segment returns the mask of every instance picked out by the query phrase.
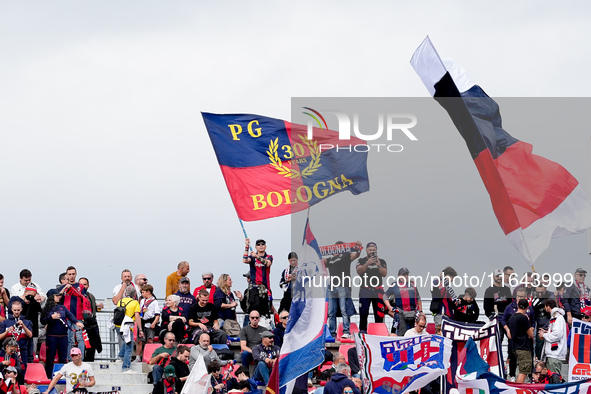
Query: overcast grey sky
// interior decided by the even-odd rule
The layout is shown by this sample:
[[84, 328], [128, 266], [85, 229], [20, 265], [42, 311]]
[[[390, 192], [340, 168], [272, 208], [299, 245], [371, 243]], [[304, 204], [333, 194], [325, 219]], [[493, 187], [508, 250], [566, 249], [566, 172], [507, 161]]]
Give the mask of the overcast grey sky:
[[[291, 97], [427, 97], [427, 92], [408, 62], [414, 50], [428, 34], [442, 55], [452, 57], [493, 97], [586, 97], [589, 93], [589, 5], [583, 2], [566, 5], [545, 1], [477, 3], [461, 1], [416, 3], [398, 1], [254, 2], [194, 2], [178, 1], [74, 2], [11, 1], [0, 4], [0, 266], [8, 287], [16, 282], [21, 268], [29, 268], [45, 290], [56, 284], [58, 274], [71, 264], [91, 280], [91, 289], [99, 298], [109, 294], [124, 267], [145, 274], [162, 297], [166, 277], [181, 259], [191, 262], [193, 283], [198, 283], [204, 268], [233, 274], [236, 289], [243, 289], [241, 254], [244, 239], [199, 112], [254, 113], [289, 120]], [[422, 264], [423, 260], [487, 267], [525, 264], [506, 241], [492, 213], [486, 193], [459, 135], [436, 136], [433, 129], [425, 131], [404, 158], [415, 161], [436, 147], [451, 154], [446, 160], [420, 161], [413, 167], [391, 168], [393, 179], [414, 178], [413, 190], [401, 189], [396, 199], [406, 196], [426, 208], [393, 205], [411, 219], [372, 239], [392, 239], [391, 248], [379, 248], [393, 266]], [[561, 163], [586, 186], [588, 127], [556, 128], [555, 134], [520, 133], [505, 123], [510, 134], [533, 144], [535, 152]], [[275, 289], [290, 249], [290, 219], [285, 217], [245, 224], [252, 239], [264, 237], [277, 260], [271, 276]], [[586, 235], [554, 241], [539, 261], [541, 269], [565, 262], [570, 267], [589, 264]], [[354, 222], [343, 222], [343, 239], [355, 241]], [[322, 245], [335, 241], [321, 231], [316, 235]], [[474, 196], [469, 203], [458, 202], [459, 191]], [[459, 206], [484, 213], [478, 217], [455, 208]], [[440, 185], [438, 195], [420, 185]], [[372, 193], [379, 193], [381, 186], [372, 182]], [[420, 250], [418, 261], [409, 261]]]

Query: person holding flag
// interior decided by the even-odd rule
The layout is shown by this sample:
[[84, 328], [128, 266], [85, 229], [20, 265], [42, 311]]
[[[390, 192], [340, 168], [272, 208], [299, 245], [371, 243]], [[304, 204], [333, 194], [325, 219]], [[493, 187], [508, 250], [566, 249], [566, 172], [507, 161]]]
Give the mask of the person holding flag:
[[262, 239], [258, 239], [255, 244], [256, 251], [251, 251], [250, 255], [248, 254], [250, 247], [250, 241], [248, 237], [245, 240], [245, 250], [243, 256], [243, 263], [250, 265], [250, 281], [248, 294], [249, 312], [255, 310], [259, 312], [261, 316], [268, 316], [270, 312], [269, 303], [271, 296], [270, 282], [269, 278], [271, 265], [273, 264], [273, 256], [266, 253], [266, 241]]

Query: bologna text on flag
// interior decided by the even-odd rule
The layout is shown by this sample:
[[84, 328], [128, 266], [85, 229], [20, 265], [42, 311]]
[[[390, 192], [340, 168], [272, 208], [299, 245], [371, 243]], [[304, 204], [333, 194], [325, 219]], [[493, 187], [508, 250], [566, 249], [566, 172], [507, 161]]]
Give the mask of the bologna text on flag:
[[[307, 138], [307, 126], [296, 125], [285, 121], [257, 115], [243, 114], [224, 115], [208, 113], [202, 113], [203, 118], [231, 197], [239, 217], [247, 222], [285, 215], [303, 210], [341, 191], [349, 191], [354, 194], [359, 194], [369, 190], [369, 183], [367, 171], [367, 152], [357, 152], [334, 148], [338, 144], [338, 132], [327, 130], [314, 130], [314, 139]], [[362, 140], [351, 137], [350, 144], [367, 144]]]
[[326, 298], [326, 280], [329, 275], [321, 258], [318, 244], [311, 231], [308, 220], [305, 229], [302, 250], [298, 264], [297, 277], [294, 285], [289, 319], [286, 328], [279, 360], [279, 384], [282, 388], [302, 375], [324, 362], [325, 336], [325, 327], [327, 319], [328, 306]]
[[411, 337], [386, 337], [355, 333], [355, 340], [364, 387], [368, 393], [387, 393], [400, 394], [420, 389], [439, 376], [445, 375], [450, 365], [450, 359], [452, 343], [449, 339], [433, 335], [427, 335]]
[[509, 241], [531, 265], [548, 246], [551, 238], [580, 233], [591, 227], [591, 201], [585, 196], [577, 180], [559, 164], [532, 153], [532, 145], [514, 138], [502, 129], [499, 107], [479, 86], [471, 83], [464, 70], [451, 61], [441, 61], [428, 36], [412, 56], [411, 64], [429, 91], [448, 113], [465, 141], [490, 197], [494, 212], [501, 227]]
[[573, 319], [572, 328], [570, 333], [571, 337], [571, 349], [569, 363], [569, 381], [582, 380], [591, 379], [591, 324], [577, 319]]
[[460, 322], [444, 317], [442, 323], [442, 336], [452, 341], [453, 345], [451, 350], [450, 367], [445, 380], [445, 392], [449, 392], [450, 389], [457, 387], [457, 376], [462, 377], [466, 375], [465, 362], [461, 357], [463, 350], [470, 338], [473, 339], [481, 359], [490, 367], [490, 371], [495, 374], [502, 377], [504, 376], [504, 365], [501, 348], [501, 344], [498, 325], [496, 319], [483, 325]]

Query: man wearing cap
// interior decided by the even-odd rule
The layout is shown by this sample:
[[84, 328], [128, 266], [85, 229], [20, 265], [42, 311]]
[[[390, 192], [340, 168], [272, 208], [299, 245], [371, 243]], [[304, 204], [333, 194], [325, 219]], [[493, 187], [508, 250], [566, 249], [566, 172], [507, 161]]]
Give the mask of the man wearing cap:
[[248, 302], [251, 308], [258, 311], [262, 315], [267, 316], [269, 313], [269, 300], [271, 296], [270, 283], [269, 277], [270, 273], [270, 269], [274, 258], [266, 253], [266, 242], [262, 239], [258, 239], [255, 244], [256, 251], [252, 251], [249, 256], [250, 239], [246, 237], [245, 242], [245, 250], [243, 254], [243, 263], [250, 265], [250, 280]]
[[71, 349], [70, 354], [72, 361], [66, 364], [57, 372], [44, 393], [49, 393], [56, 385], [62, 377], [66, 377], [66, 393], [70, 393], [77, 389], [81, 389], [91, 387], [95, 385], [94, 373], [91, 365], [87, 363], [82, 362], [82, 354], [78, 348], [75, 347]]
[[161, 380], [160, 378], [155, 384], [152, 393], [155, 394], [164, 394], [168, 393], [173, 394], [180, 393], [180, 389], [177, 389], [177, 379], [175, 369], [172, 365], [167, 365], [164, 370]]
[[179, 284], [179, 288], [175, 295], [179, 296], [180, 300], [179, 302], [179, 306], [181, 309], [184, 317], [188, 320], [189, 316], [189, 311], [193, 305], [197, 303], [196, 297], [190, 293], [190, 280], [187, 276], [180, 278]]
[[254, 347], [252, 353], [254, 361], [257, 365], [253, 377], [254, 380], [261, 382], [265, 385], [268, 383], [271, 371], [280, 353], [280, 348], [274, 344], [274, 334], [269, 331], [261, 333], [261, 344]]
[[[485, 290], [484, 297], [484, 303], [483, 303], [485, 315], [492, 321], [496, 316], [500, 315], [502, 316], [507, 306], [511, 304], [512, 300], [512, 295], [510, 287], [506, 285], [503, 285], [504, 274], [501, 269], [496, 269], [493, 273], [493, 284]], [[498, 322], [501, 344], [505, 336], [505, 332], [499, 318]]]
[[507, 324], [509, 328], [508, 335], [512, 342], [512, 348], [517, 360], [517, 364], [519, 369], [519, 373], [515, 383], [524, 383], [526, 376], [532, 373], [533, 347], [534, 329], [527, 315], [528, 308], [530, 308], [527, 298], [520, 298], [517, 304], [518, 310], [510, 318]]
[[187, 276], [190, 271], [190, 264], [186, 261], [180, 261], [177, 266], [177, 270], [169, 275], [166, 280], [166, 297], [175, 293], [179, 290], [180, 279]]
[[23, 369], [26, 370], [26, 366], [28, 362], [28, 352], [30, 339], [33, 335], [32, 329], [33, 327], [31, 321], [26, 319], [21, 316], [23, 310], [22, 301], [14, 299], [11, 305], [12, 317], [8, 318], [0, 323], [0, 342], [4, 340], [7, 337], [13, 337], [18, 343], [23, 365]]
[[203, 285], [196, 288], [193, 293], [193, 297], [197, 298], [199, 293], [201, 289], [205, 289], [209, 295], [209, 302], [214, 304], [214, 294], [216, 290], [216, 286], [214, 284], [214, 274], [210, 271], [206, 271], [202, 273]]
[[37, 347], [37, 343], [39, 335], [39, 316], [42, 310], [40, 304], [37, 300], [37, 289], [34, 283], [30, 283], [25, 289], [25, 292], [20, 296], [14, 296], [10, 298], [8, 306], [9, 310], [11, 310], [11, 306], [13, 301], [17, 300], [21, 302], [22, 308], [21, 316], [32, 322], [32, 328], [33, 336], [29, 342], [28, 340], [28, 347], [27, 351], [28, 357], [27, 363], [32, 363], [34, 358], [34, 351]]
[[391, 330], [392, 333], [397, 333], [398, 336], [404, 336], [407, 330], [415, 327], [416, 318], [422, 311], [422, 304], [419, 292], [415, 285], [409, 278], [409, 270], [405, 267], [401, 267], [398, 272], [398, 277], [394, 286], [391, 286], [385, 294], [384, 301], [388, 314], [394, 318], [394, 322], [399, 322], [397, 330], [394, 323]]
[[18, 375], [19, 373], [16, 367], [12, 366], [9, 366], [3, 369], [4, 376], [0, 372], [0, 393], [21, 393], [21, 388], [18, 381]]
[[[354, 305], [349, 305], [351, 297], [351, 274], [350, 270], [352, 261], [359, 257], [362, 246], [361, 241], [357, 241], [355, 250], [350, 253], [340, 253], [326, 259], [326, 266], [329, 272], [330, 278], [329, 282], [331, 286], [329, 289], [328, 322], [331, 335], [336, 338], [337, 328], [336, 319], [339, 308], [343, 319], [343, 333], [342, 338], [347, 339], [351, 338], [350, 331], [350, 318], [355, 312]], [[343, 241], [337, 241], [336, 244], [343, 244]], [[336, 282], [340, 285], [332, 287]]]
[[356, 268], [357, 274], [362, 278], [362, 282], [359, 293], [359, 299], [360, 331], [367, 331], [369, 310], [370, 305], [372, 305], [374, 314], [375, 322], [380, 323], [384, 322], [385, 308], [383, 300], [384, 294], [382, 278], [387, 276], [387, 266], [386, 261], [377, 257], [377, 244], [374, 242], [369, 242], [366, 246], [366, 250], [367, 256], [359, 259]]
[[581, 310], [586, 307], [591, 305], [591, 292], [589, 287], [584, 283], [587, 271], [582, 268], [578, 268], [574, 274], [575, 280], [573, 284], [565, 289], [563, 301], [563, 305], [567, 316], [567, 321], [569, 325], [572, 325], [572, 317], [580, 319], [581, 317]]

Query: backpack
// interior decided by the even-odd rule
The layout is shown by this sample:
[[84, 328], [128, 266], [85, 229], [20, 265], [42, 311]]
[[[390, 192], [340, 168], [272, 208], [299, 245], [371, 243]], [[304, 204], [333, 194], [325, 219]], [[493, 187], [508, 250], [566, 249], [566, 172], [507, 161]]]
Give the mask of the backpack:
[[[113, 323], [117, 326], [121, 326], [126, 315], [126, 307], [132, 300], [123, 305], [119, 305], [114, 309], [113, 314]], [[118, 303], [121, 304], [121, 301]]]
[[240, 335], [240, 331], [242, 327], [240, 325], [236, 320], [230, 319], [225, 319], [223, 323], [222, 329], [228, 336], [233, 337], [237, 337]]

